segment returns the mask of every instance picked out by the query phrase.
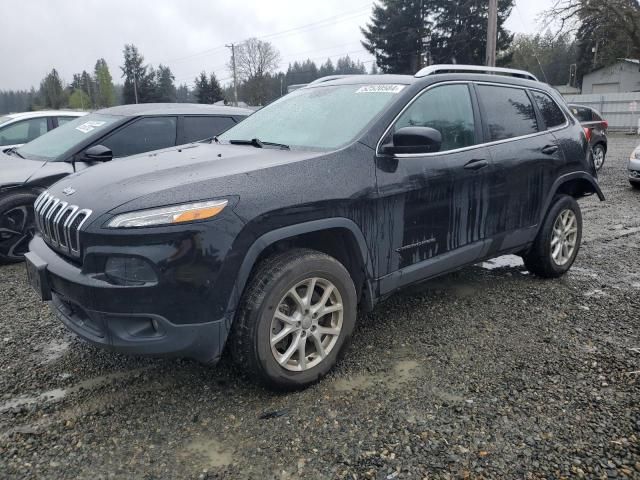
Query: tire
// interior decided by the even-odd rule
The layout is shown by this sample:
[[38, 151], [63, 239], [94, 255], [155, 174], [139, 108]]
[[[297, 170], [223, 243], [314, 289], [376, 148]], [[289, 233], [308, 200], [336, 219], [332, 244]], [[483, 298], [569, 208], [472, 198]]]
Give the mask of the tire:
[[[241, 301], [240, 308], [232, 328], [229, 348], [233, 361], [246, 375], [272, 389], [279, 390], [294, 390], [304, 388], [314, 383], [327, 374], [345, 353], [356, 322], [357, 308], [357, 295], [352, 279], [343, 265], [328, 255], [310, 249], [295, 249], [268, 258], [260, 264], [250, 280]], [[342, 304], [342, 312], [336, 311], [314, 319], [311, 314], [320, 304], [327, 289], [332, 290], [324, 305], [337, 311]], [[310, 306], [306, 301], [310, 283], [300, 283], [316, 278]], [[296, 302], [290, 293], [295, 287], [301, 302]], [[300, 340], [304, 341], [304, 355], [293, 345], [300, 345]], [[318, 348], [316, 337], [326, 354], [323, 359]], [[287, 322], [280, 320], [282, 313], [286, 314]], [[303, 304], [309, 313], [304, 317]], [[277, 341], [272, 348], [272, 337]], [[291, 349], [293, 353], [286, 359], [287, 354]], [[329, 284], [334, 285], [334, 290], [329, 289]], [[289, 321], [297, 319], [297, 325]], [[304, 370], [300, 359], [304, 358]], [[276, 319], [275, 311], [281, 312]], [[282, 336], [282, 341], [277, 339], [278, 334]], [[280, 356], [280, 364], [275, 356]], [[286, 327], [292, 332], [287, 334]]]
[[33, 205], [37, 196], [35, 193], [11, 193], [0, 198], [0, 264], [17, 263], [24, 261], [24, 255], [28, 250], [28, 244], [32, 237], [35, 231], [35, 221]]
[[597, 171], [601, 170], [605, 161], [606, 153], [605, 149], [603, 145], [599, 143], [593, 146], [592, 150], [594, 165]]
[[632, 181], [629, 182], [633, 189], [640, 190], [640, 182]]
[[[573, 197], [566, 195], [560, 195], [555, 197], [535, 240], [531, 248], [523, 257], [526, 268], [532, 273], [544, 278], [556, 278], [566, 273], [571, 267], [576, 257], [580, 247], [582, 232], [582, 219], [580, 207]], [[554, 231], [554, 226], [558, 225], [560, 221], [558, 230], [564, 232], [560, 237], [559, 241], [555, 240]], [[563, 220], [573, 218], [573, 226], [564, 228]], [[556, 245], [560, 244], [560, 251], [557, 258], [553, 256], [557, 248], [552, 248], [552, 241]], [[566, 243], [568, 249], [565, 251], [561, 246]], [[568, 247], [573, 244], [572, 250]], [[567, 243], [561, 239], [566, 238]]]

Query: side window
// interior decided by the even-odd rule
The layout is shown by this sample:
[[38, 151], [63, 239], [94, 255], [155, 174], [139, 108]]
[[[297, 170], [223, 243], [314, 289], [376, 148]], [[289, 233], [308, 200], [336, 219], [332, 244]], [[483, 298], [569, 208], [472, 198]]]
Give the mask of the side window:
[[204, 139], [221, 134], [235, 124], [235, 122], [232, 118], [228, 117], [202, 116], [184, 116], [184, 143], [189, 143]]
[[176, 117], [148, 117], [137, 120], [99, 142], [99, 143], [108, 147], [112, 150], [114, 157], [123, 157], [174, 146], [176, 141]]
[[549, 129], [563, 125], [566, 121], [564, 114], [552, 98], [546, 94], [540, 92], [532, 91], [533, 96], [544, 121], [546, 128]]
[[571, 107], [572, 112], [580, 122], [588, 122], [592, 121], [592, 112], [590, 109], [583, 107]]
[[442, 142], [441, 151], [450, 150], [470, 146], [476, 144], [473, 110], [469, 90], [467, 84], [453, 84], [432, 88], [421, 94], [401, 116], [395, 124], [395, 130], [410, 126], [420, 126], [434, 128], [442, 134]]
[[537, 120], [533, 106], [525, 90], [518, 88], [484, 85], [479, 85], [478, 90], [485, 121], [488, 126], [490, 141], [502, 140], [538, 132]]
[[44, 117], [25, 120], [12, 124], [0, 129], [0, 146], [16, 144], [23, 144], [31, 141], [47, 132], [47, 119]]

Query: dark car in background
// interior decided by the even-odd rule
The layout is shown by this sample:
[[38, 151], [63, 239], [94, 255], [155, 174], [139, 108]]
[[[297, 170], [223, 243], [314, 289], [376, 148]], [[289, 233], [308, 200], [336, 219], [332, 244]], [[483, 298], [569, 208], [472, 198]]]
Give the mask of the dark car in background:
[[41, 195], [35, 203], [38, 231], [25, 258], [31, 284], [69, 329], [94, 344], [129, 353], [184, 356], [213, 364], [226, 347], [235, 361], [246, 373], [272, 387], [288, 389], [307, 386], [326, 374], [343, 354], [354, 330], [358, 309], [366, 311], [402, 288], [508, 252], [522, 256], [528, 270], [542, 277], [558, 277], [570, 270], [580, 247], [583, 221], [577, 199], [593, 193], [604, 199], [597, 182], [590, 149], [581, 127], [558, 94], [527, 72], [475, 66], [430, 66], [413, 75], [354, 75], [315, 82], [275, 101], [210, 142], [137, 156], [126, 171], [113, 162], [64, 178]]
[[580, 122], [584, 129], [592, 149], [593, 158], [594, 164], [597, 170], [601, 169], [604, 163], [608, 147], [607, 136], [608, 122], [604, 120], [600, 112], [593, 108], [577, 104], [569, 104], [569, 107], [574, 115]]
[[[139, 104], [107, 108], [70, 121], [22, 146], [0, 154], [0, 264], [21, 261], [34, 231], [33, 201], [45, 188], [68, 175], [104, 161], [193, 142], [218, 135], [239, 122], [253, 112], [247, 109], [219, 106], [192, 104]], [[127, 169], [127, 164], [123, 163], [120, 168]]]

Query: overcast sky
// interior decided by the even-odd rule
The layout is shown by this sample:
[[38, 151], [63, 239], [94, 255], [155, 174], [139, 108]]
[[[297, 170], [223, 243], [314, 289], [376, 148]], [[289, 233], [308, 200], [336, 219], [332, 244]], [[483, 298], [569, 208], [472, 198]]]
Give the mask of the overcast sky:
[[[71, 82], [73, 73], [85, 70], [92, 72], [97, 58], [106, 58], [115, 82], [121, 82], [122, 47], [126, 43], [134, 43], [144, 56], [146, 62], [156, 66], [160, 63], [170, 66], [178, 84], [185, 83], [191, 85], [195, 76], [202, 70], [214, 71], [220, 80], [228, 81], [229, 73], [226, 66], [230, 55], [224, 44], [255, 36], [272, 42], [281, 53], [281, 66], [284, 70], [289, 62], [310, 58], [318, 63], [347, 54], [366, 63], [369, 68], [373, 59], [360, 45], [361, 35], [359, 29], [369, 19], [372, 2], [363, 0], [324, 0], [320, 2], [305, 2], [297, 0], [131, 0], [3, 0], [0, 9], [0, 90], [37, 87], [41, 79], [55, 66], [65, 82]], [[540, 30], [536, 18], [553, 0], [517, 0], [517, 5], [508, 21], [510, 31], [531, 33]]]

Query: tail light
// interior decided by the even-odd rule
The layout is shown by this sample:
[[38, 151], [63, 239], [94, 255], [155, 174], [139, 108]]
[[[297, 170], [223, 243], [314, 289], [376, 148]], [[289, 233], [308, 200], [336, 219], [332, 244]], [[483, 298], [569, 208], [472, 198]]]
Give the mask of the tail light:
[[608, 125], [608, 121], [604, 120], [601, 122], [602, 124], [603, 129], [608, 129], [609, 123]]
[[585, 127], [583, 128], [587, 141], [590, 142], [592, 134], [591, 131], [591, 129], [587, 127]]

